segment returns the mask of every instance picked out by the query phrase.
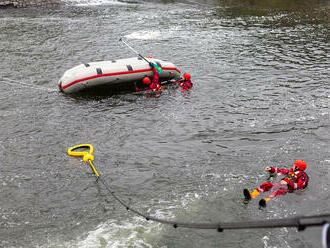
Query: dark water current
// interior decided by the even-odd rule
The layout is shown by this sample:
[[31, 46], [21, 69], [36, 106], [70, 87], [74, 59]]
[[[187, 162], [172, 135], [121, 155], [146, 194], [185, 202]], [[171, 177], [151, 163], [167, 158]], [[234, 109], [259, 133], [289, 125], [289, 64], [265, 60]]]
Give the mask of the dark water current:
[[[329, 213], [330, 133], [329, 129], [330, 85], [330, 56], [329, 1], [207, 1], [201, 2], [183, 1], [143, 2], [83, 1], [75, 0], [72, 6], [54, 9], [42, 9], [0, 10], [0, 79], [1, 83], [0, 130], [0, 247], [227, 247], [320, 247], [321, 228], [310, 228], [302, 232], [289, 228], [230, 231], [219, 233], [213, 230], [176, 229], [139, 218], [123, 209], [94, 178], [89, 168], [79, 160], [68, 156], [65, 151], [71, 146], [88, 142], [95, 147], [95, 165], [116, 193], [139, 210], [158, 217], [191, 222], [213, 222], [281, 218]], [[173, 62], [183, 71], [193, 73], [194, 88], [187, 94], [173, 88], [166, 89], [159, 98], [128, 93], [104, 97], [92, 97], [66, 96], [57, 91], [56, 83], [64, 71], [82, 62], [117, 59], [136, 56], [118, 41], [120, 36], [125, 36], [140, 53]], [[304, 159], [308, 164], [307, 171], [311, 179], [308, 189], [302, 192], [284, 195], [272, 201], [265, 210], [258, 210], [257, 200], [247, 205], [243, 204], [242, 189], [255, 187], [268, 178], [263, 168], [270, 165], [289, 167], [295, 159]]]

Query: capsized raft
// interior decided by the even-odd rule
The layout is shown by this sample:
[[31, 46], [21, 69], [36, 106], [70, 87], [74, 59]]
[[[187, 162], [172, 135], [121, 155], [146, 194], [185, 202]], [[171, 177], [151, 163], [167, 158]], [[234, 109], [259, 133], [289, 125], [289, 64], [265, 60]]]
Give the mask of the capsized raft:
[[[83, 64], [81, 64], [66, 71], [60, 79], [58, 83], [58, 87], [62, 92], [70, 94], [88, 90], [97, 87], [122, 85], [131, 83], [142, 80], [146, 76], [152, 78], [153, 74], [152, 70], [148, 62], [139, 57], [133, 57], [135, 58], [130, 58], [108, 61], [94, 62]], [[180, 77], [180, 71], [173, 63], [149, 57], [147, 57], [149, 61], [158, 65], [164, 70], [159, 76], [160, 82], [175, 79]]]

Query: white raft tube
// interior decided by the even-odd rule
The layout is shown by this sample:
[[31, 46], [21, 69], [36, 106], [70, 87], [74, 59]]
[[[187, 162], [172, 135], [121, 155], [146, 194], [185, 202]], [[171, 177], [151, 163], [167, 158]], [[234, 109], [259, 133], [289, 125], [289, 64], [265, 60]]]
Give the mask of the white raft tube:
[[[138, 57], [123, 59], [109, 61], [93, 62], [86, 64], [81, 64], [66, 71], [60, 79], [58, 83], [58, 86], [61, 91], [68, 94], [75, 93], [91, 88], [102, 86], [111, 86], [127, 84], [142, 80], [146, 76], [152, 78], [153, 74], [151, 67], [146, 61]], [[180, 76], [180, 71], [173, 63], [147, 57], [149, 61], [159, 65], [164, 70], [159, 76], [159, 81], [166, 81], [179, 78]]]

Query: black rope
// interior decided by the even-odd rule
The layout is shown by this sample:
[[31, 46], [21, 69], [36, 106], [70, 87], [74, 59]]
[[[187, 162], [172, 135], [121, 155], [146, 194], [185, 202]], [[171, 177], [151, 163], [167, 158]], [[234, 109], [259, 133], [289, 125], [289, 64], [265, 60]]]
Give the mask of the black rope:
[[185, 228], [204, 229], [214, 229], [221, 233], [226, 229], [245, 229], [268, 228], [297, 227], [298, 231], [303, 231], [307, 227], [317, 226], [321, 226], [326, 223], [330, 223], [330, 214], [317, 215], [313, 216], [300, 216], [291, 218], [281, 219], [264, 220], [248, 221], [226, 222], [210, 223], [204, 223], [182, 222], [174, 221], [158, 218], [151, 216], [145, 214], [129, 206], [111, 190], [110, 186], [99, 176], [96, 181], [101, 181], [110, 194], [123, 206], [129, 211], [135, 214], [144, 218], [148, 221], [151, 220], [159, 223], [171, 225], [175, 228], [181, 227]]

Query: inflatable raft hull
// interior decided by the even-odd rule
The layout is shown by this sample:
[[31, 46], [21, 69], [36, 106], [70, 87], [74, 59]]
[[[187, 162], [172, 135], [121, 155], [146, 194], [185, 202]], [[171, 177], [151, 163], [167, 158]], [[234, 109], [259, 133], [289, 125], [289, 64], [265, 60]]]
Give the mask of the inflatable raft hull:
[[[141, 81], [146, 76], [152, 78], [153, 74], [151, 67], [146, 61], [138, 57], [123, 59], [109, 61], [93, 62], [86, 64], [81, 64], [66, 71], [60, 79], [58, 83], [58, 86], [61, 91], [65, 93], [76, 93], [99, 87], [106, 87], [104, 86], [114, 87], [122, 85], [135, 85], [132, 83]], [[176, 66], [173, 63], [152, 58], [148, 58], [148, 60], [160, 66], [164, 70], [159, 76], [160, 82], [175, 79], [180, 77], [180, 72]]]

